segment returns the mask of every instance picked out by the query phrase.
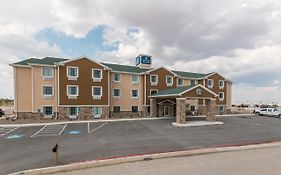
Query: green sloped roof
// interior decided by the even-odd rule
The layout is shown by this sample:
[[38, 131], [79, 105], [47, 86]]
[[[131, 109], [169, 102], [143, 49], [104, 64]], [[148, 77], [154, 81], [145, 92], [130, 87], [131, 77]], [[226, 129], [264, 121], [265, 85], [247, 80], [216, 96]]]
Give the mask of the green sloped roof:
[[191, 72], [177, 71], [173, 70], [171, 71], [178, 75], [182, 77], [189, 78], [202, 78], [208, 75], [209, 74], [195, 73]]
[[50, 65], [55, 65], [53, 64], [60, 62], [68, 60], [66, 59], [60, 58], [50, 57], [46, 57], [42, 59], [34, 58], [30, 58], [13, 64], [18, 65], [22, 65], [35, 64]]
[[187, 86], [183, 86], [175, 88], [170, 88], [162, 90], [152, 95], [151, 97], [164, 96], [175, 95], [179, 95], [183, 92], [192, 88], [196, 86], [197, 85], [191, 85]]
[[142, 73], [147, 71], [150, 69], [143, 69], [136, 66], [131, 66], [118, 64], [106, 63], [100, 63], [110, 68], [114, 71], [126, 72], [133, 73]]

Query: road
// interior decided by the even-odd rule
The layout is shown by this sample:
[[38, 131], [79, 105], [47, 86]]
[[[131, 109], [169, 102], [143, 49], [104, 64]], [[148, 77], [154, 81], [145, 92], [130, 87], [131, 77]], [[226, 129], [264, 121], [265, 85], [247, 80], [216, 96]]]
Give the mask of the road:
[[60, 146], [59, 152], [60, 164], [66, 164], [83, 161], [139, 154], [145, 154], [194, 149], [212, 147], [241, 144], [246, 144], [256, 142], [265, 142], [275, 140], [281, 140], [281, 119], [264, 117], [248, 117], [243, 116], [239, 117], [219, 117], [218, 120], [225, 123], [222, 125], [217, 125], [198, 127], [183, 128], [173, 127], [171, 124], [174, 120], [158, 120], [110, 122], [90, 123], [90, 130], [87, 123], [62, 125], [55, 127], [40, 127], [42, 126], [16, 128], [9, 130], [2, 128], [2, 136], [0, 135], [0, 174], [6, 174], [28, 169], [52, 166], [56, 165], [54, 161], [54, 155], [52, 152], [52, 148], [57, 142]]
[[[63, 173], [65, 175], [82, 175], [95, 174], [118, 175], [153, 175], [157, 174], [166, 175], [184, 175], [188, 174], [195, 175], [261, 175], [280, 175], [281, 173], [280, 159], [281, 155], [281, 147], [274, 147], [270, 148], [229, 152], [217, 153], [201, 155], [185, 157], [173, 158], [159, 159], [155, 160], [121, 164], [102, 167], [98, 167], [90, 169], [87, 169]], [[59, 173], [58, 175], [63, 175]]]

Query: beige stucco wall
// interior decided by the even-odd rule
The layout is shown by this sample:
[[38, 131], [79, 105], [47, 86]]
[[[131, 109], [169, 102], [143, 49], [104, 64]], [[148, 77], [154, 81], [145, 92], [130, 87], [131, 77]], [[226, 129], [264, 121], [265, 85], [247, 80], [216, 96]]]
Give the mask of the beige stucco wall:
[[[131, 111], [132, 106], [139, 106], [139, 111], [143, 110], [142, 109], [143, 99], [143, 76], [139, 76], [139, 83], [137, 84], [133, 84], [131, 80], [131, 74], [127, 74], [123, 73], [121, 75], [121, 81], [119, 82], [112, 82], [112, 78], [114, 74], [115, 73], [111, 73], [111, 82], [112, 86], [111, 91], [111, 110], [113, 110], [113, 106], [120, 106], [121, 111]], [[137, 99], [133, 99], [131, 95], [131, 91], [134, 90], [132, 89], [139, 90], [139, 98]], [[113, 97], [113, 89], [116, 89], [120, 89], [120, 98], [117, 98]]]
[[19, 67], [17, 67], [14, 69], [15, 73], [15, 80], [16, 88], [15, 86], [16, 102], [16, 111], [19, 112], [31, 112], [32, 110], [32, 92], [31, 79], [32, 77], [31, 72], [31, 68]]
[[[45, 80], [43, 79], [41, 71], [42, 67], [36, 66], [33, 67], [34, 83], [34, 112], [37, 112], [39, 108], [42, 113], [42, 107], [45, 106], [53, 106], [54, 113], [55, 112], [57, 112], [57, 88], [56, 84], [57, 80], [57, 68], [53, 68], [54, 73], [53, 71], [54, 77], [51, 79], [47, 79]], [[49, 98], [44, 98], [43, 95], [43, 85], [49, 85], [53, 86], [53, 96]]]

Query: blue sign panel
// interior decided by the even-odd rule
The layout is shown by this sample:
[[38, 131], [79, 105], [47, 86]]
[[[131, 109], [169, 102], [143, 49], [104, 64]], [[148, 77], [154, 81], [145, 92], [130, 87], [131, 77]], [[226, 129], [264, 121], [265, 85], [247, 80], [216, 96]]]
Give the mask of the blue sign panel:
[[69, 131], [68, 134], [72, 135], [76, 135], [81, 133], [81, 131], [79, 130], [71, 130], [73, 131]]
[[142, 56], [141, 59], [141, 63], [144, 64], [151, 64], [151, 58], [147, 56]]

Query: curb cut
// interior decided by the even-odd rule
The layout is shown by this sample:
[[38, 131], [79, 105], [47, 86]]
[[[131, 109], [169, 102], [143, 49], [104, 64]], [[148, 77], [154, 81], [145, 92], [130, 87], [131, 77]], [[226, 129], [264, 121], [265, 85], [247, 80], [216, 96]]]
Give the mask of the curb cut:
[[97, 160], [88, 161], [84, 162], [74, 163], [66, 165], [51, 167], [29, 170], [22, 171], [11, 174], [9, 175], [18, 175], [22, 174], [26, 175], [30, 175], [49, 174], [58, 173], [76, 170], [91, 168], [105, 166], [120, 164], [125, 163], [129, 163], [147, 160], [167, 158], [178, 157], [191, 156], [207, 154], [216, 153], [227, 152], [247, 150], [258, 149], [263, 148], [276, 147], [281, 146], [281, 141], [277, 141], [275, 142], [271, 142], [263, 143], [259, 144], [255, 143], [247, 145], [233, 146], [220, 147], [189, 150], [162, 153], [150, 154], [132, 156], [124, 157], [113, 158]]

